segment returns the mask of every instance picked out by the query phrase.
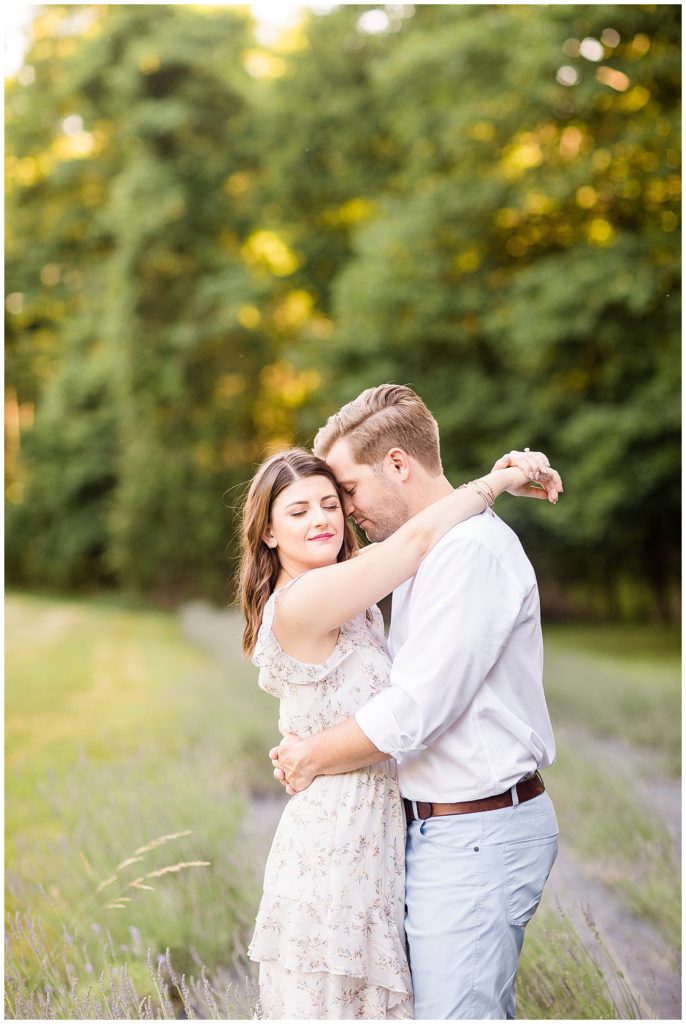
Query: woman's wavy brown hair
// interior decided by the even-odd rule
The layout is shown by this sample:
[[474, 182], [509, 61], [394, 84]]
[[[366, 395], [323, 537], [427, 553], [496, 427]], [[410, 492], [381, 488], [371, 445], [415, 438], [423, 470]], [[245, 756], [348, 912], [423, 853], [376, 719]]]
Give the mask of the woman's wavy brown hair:
[[[245, 655], [252, 655], [266, 602], [273, 591], [279, 574], [280, 564], [276, 550], [268, 547], [263, 538], [270, 522], [273, 504], [276, 498], [289, 484], [298, 479], [315, 476], [325, 476], [335, 488], [340, 504], [344, 508], [343, 494], [333, 473], [327, 463], [303, 449], [294, 448], [274, 454], [260, 466], [252, 479], [243, 510], [241, 530], [241, 550], [238, 589], [239, 599], [244, 618], [243, 651]], [[343, 540], [337, 559], [338, 563], [349, 558], [357, 551], [357, 540], [349, 521], [345, 518]]]

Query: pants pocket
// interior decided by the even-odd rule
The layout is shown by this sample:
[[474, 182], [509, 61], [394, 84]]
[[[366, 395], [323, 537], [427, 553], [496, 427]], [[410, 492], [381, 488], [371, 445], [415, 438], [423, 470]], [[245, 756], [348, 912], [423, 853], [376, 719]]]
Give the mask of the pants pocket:
[[508, 920], [511, 925], [522, 927], [532, 918], [539, 904], [545, 884], [557, 855], [558, 847], [558, 836], [548, 837], [504, 844], [503, 852], [508, 908]]

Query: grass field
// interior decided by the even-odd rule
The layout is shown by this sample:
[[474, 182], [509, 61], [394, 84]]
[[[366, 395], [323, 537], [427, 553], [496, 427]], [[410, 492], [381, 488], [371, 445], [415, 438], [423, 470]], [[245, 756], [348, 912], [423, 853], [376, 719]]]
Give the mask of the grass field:
[[654, 751], [660, 757], [663, 772], [678, 777], [681, 765], [680, 646], [679, 632], [675, 629], [639, 626], [548, 626], [545, 630], [545, 672], [546, 690], [553, 718], [565, 722], [576, 722], [600, 736], [616, 736]]
[[[558, 740], [558, 758], [548, 777], [563, 834], [582, 859], [635, 913], [655, 926], [672, 948], [681, 949], [680, 864], [664, 822], [637, 793], [637, 778], [643, 770], [678, 779], [681, 763], [681, 689], [678, 634], [673, 630], [644, 627], [623, 628], [617, 627], [549, 627], [546, 631], [546, 690]], [[613, 754], [613, 741], [620, 741], [622, 750], [635, 746], [637, 755], [648, 754], [648, 763]]]
[[[244, 947], [259, 886], [258, 874], [235, 838], [243, 815], [246, 774], [273, 785], [264, 752], [274, 738], [275, 702], [256, 688], [253, 671], [238, 660], [230, 674], [181, 640], [175, 619], [169, 614], [102, 601], [62, 601], [12, 594], [6, 601], [6, 911], [37, 916], [45, 930], [54, 978], [79, 971], [86, 982], [111, 960], [114, 948], [120, 961], [127, 959], [136, 983], [150, 985], [144, 951], [170, 948], [176, 965], [187, 972], [199, 962], [230, 965]], [[39, 981], [44, 970], [24, 928], [23, 939], [13, 941], [13, 954], [30, 987]], [[159, 837], [180, 834], [140, 852]], [[132, 885], [143, 875], [170, 870]]]
[[[227, 647], [236, 653], [222, 665], [183, 641], [174, 616], [123, 601], [58, 599], [13, 593], [6, 600], [6, 875], [8, 1016], [175, 1016], [181, 1002], [208, 1017], [250, 1016], [251, 989], [242, 980], [251, 970], [244, 954], [257, 903], [261, 868], [240, 836], [249, 791], [274, 791], [266, 752], [276, 736], [277, 703], [257, 688], [255, 670], [240, 658], [238, 621], [227, 619]], [[676, 771], [679, 721], [678, 651], [672, 638], [651, 632], [557, 629], [547, 639], [547, 684], [554, 721], [601, 736], [621, 736], [654, 750], [667, 771]], [[652, 920], [676, 944], [679, 927], [679, 875], [664, 836], [627, 788], [606, 779], [599, 789], [590, 757], [578, 743], [563, 745], [549, 781], [563, 834], [636, 913]], [[619, 1013], [570, 922], [549, 914], [533, 919], [522, 965], [523, 1013], [532, 1018], [613, 1018]], [[163, 954], [169, 949], [171, 967], [186, 977], [174, 984]]]

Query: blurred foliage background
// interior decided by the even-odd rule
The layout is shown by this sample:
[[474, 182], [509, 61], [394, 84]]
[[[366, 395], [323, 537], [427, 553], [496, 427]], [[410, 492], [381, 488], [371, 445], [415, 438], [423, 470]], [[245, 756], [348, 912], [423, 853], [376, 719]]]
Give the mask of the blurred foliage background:
[[[277, 30], [247, 5], [48, 5], [36, 7], [22, 67], [6, 81], [6, 511], [7, 739], [6, 1016], [16, 1018], [174, 1017], [253, 1018], [250, 991], [238, 1006], [235, 987], [254, 972], [245, 958], [268, 840], [282, 807], [265, 753], [277, 737], [275, 707], [240, 654], [238, 615], [211, 607], [231, 601], [237, 509], [256, 462], [278, 446], [309, 443], [326, 416], [367, 386], [389, 381], [414, 385], [439, 420], [446, 471], [456, 484], [483, 471], [510, 447], [543, 449], [563, 474], [566, 491], [557, 508], [503, 498], [497, 511], [517, 529], [536, 568], [547, 618], [618, 621], [546, 625], [546, 689], [560, 746], [549, 782], [565, 840], [548, 899], [525, 944], [520, 996], [523, 1015], [538, 1019], [680, 1018], [680, 854], [679, 502], [680, 498], [680, 7], [676, 5], [314, 5]], [[174, 984], [165, 1003], [165, 949], [193, 992]], [[587, 952], [601, 931], [626, 962]]]
[[389, 380], [414, 385], [439, 420], [447, 472], [456, 483], [486, 469], [510, 447], [543, 449], [563, 474], [567, 490], [557, 509], [505, 500], [499, 510], [519, 531], [537, 569], [548, 616], [677, 618], [680, 469], [680, 5], [349, 5], [311, 10], [281, 34], [256, 33], [249, 7], [226, 5], [85, 5], [38, 7], [24, 64], [6, 86], [6, 368], [7, 576], [11, 585], [69, 590], [118, 589], [174, 601], [200, 594], [225, 603], [231, 596], [236, 504], [257, 460], [276, 446], [309, 442], [324, 417], [365, 387]]

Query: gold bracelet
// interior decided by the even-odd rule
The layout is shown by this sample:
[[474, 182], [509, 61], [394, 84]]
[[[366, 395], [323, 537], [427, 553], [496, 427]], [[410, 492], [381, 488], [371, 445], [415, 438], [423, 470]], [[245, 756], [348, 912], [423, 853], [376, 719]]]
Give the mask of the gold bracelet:
[[489, 507], [489, 500], [487, 495], [481, 488], [476, 481], [472, 481], [478, 494], [485, 502], [484, 511]]
[[496, 497], [495, 493], [488, 483], [483, 479], [480, 478], [476, 483], [481, 487], [482, 487], [488, 496], [489, 500], [488, 503], [490, 507], [495, 503]]
[[480, 497], [484, 500], [485, 505], [484, 511], [493, 504], [495, 500], [495, 496], [489, 486], [479, 479], [470, 481], [459, 486], [458, 489], [462, 489], [467, 487], [473, 485]]

